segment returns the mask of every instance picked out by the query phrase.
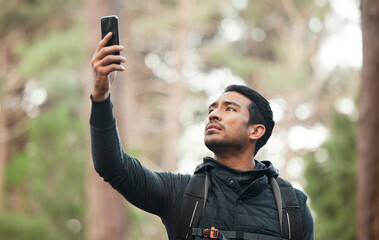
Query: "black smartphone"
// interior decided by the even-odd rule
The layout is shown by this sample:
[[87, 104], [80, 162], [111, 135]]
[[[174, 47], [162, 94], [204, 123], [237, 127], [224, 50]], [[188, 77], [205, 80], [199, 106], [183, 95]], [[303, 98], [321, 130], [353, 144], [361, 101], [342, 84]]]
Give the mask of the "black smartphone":
[[[112, 32], [112, 36], [111, 38], [106, 45], [106, 46], [119, 45], [119, 38], [118, 21], [118, 17], [115, 15], [111, 15], [113, 16], [105, 16], [101, 18], [101, 28], [102, 38], [103, 38], [110, 32]], [[120, 55], [120, 52], [113, 52], [112, 54], [116, 55]], [[120, 62], [116, 62], [119, 64], [120, 64]]]

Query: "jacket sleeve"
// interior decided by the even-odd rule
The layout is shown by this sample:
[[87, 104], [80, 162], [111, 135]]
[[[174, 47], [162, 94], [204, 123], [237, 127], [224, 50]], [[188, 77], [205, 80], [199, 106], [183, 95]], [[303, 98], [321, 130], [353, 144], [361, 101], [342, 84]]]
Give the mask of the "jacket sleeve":
[[314, 223], [313, 218], [311, 214], [311, 212], [307, 204], [305, 204], [304, 209], [303, 226], [303, 239], [305, 239], [314, 240], [315, 236], [314, 235]]
[[307, 204], [307, 198], [306, 194], [301, 191], [297, 189], [295, 189], [296, 193], [298, 199], [301, 212], [302, 220], [302, 239], [305, 240], [314, 240], [315, 236], [314, 235], [314, 221], [310, 210]]
[[95, 169], [101, 177], [126, 198], [129, 202], [145, 211], [164, 217], [175, 201], [183, 192], [187, 182], [189, 181], [189, 176], [164, 172], [159, 173], [151, 171], [145, 167], [136, 159], [131, 157], [124, 152], [117, 128], [115, 120], [112, 113], [112, 105], [109, 98], [102, 102], [96, 102], [92, 101], [92, 107], [90, 123], [91, 143], [92, 156]]

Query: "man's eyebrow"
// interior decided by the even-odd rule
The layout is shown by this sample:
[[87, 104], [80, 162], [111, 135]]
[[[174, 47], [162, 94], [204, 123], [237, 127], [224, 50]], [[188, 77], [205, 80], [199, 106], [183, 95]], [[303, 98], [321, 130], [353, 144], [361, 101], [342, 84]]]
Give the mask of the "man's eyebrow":
[[216, 106], [217, 104], [217, 102], [213, 102], [213, 103], [209, 105], [208, 109], [209, 109]]
[[[232, 105], [236, 107], [241, 109], [242, 108], [241, 105], [235, 102], [229, 101], [223, 101], [222, 104], [226, 106]], [[208, 108], [209, 109], [213, 107], [215, 107], [219, 104], [217, 102], [213, 102], [215, 103], [210, 104]]]
[[228, 101], [224, 101], [223, 104], [228, 105], [226, 106], [231, 105], [232, 105], [239, 108], [242, 108], [241, 105], [235, 102]]

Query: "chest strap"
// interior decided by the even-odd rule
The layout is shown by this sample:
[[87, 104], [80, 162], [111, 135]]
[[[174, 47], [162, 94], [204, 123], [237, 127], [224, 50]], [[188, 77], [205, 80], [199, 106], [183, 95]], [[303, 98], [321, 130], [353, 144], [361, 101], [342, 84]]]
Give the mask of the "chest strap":
[[211, 229], [205, 228], [204, 229], [200, 228], [192, 228], [192, 236], [197, 236], [203, 238], [215, 239], [226, 240], [232, 239], [241, 240], [283, 240], [283, 238], [280, 238], [267, 235], [258, 234], [245, 232], [237, 231], [229, 231], [219, 230], [213, 227]]

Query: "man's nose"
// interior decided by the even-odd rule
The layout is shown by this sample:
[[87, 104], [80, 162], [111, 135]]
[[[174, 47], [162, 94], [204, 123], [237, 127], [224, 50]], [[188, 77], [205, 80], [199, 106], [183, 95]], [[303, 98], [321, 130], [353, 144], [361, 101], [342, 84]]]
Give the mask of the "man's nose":
[[221, 120], [221, 115], [219, 110], [217, 109], [215, 109], [210, 112], [208, 117], [210, 121], [213, 120]]

